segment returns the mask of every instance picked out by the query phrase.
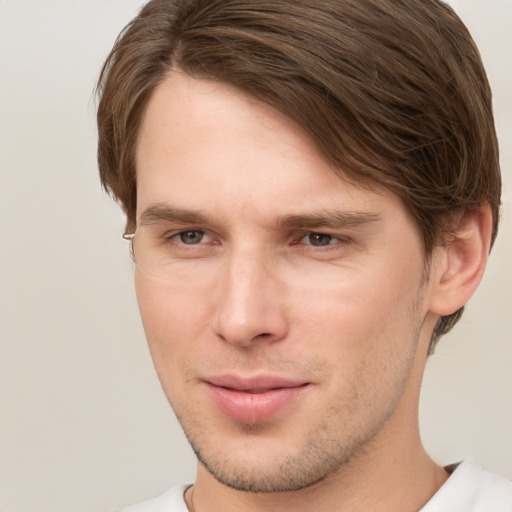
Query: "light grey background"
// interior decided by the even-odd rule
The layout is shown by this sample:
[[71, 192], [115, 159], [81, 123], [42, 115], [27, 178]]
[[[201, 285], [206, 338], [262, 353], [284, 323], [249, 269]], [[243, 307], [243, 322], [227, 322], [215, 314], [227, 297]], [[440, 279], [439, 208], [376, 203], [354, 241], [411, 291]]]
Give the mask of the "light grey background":
[[[157, 494], [173, 484], [193, 479], [195, 462], [154, 375], [135, 303], [127, 245], [121, 238], [124, 223], [120, 211], [100, 190], [96, 167], [93, 87], [101, 64], [121, 28], [133, 17], [141, 4], [140, 0], [0, 0], [0, 512], [101, 512]], [[482, 53], [494, 91], [497, 124], [500, 138], [505, 187], [502, 229], [479, 293], [471, 302], [461, 326], [443, 340], [428, 364], [421, 407], [421, 426], [426, 446], [439, 462], [449, 462], [471, 453], [490, 469], [512, 478], [512, 263], [512, 162], [511, 147], [512, 99], [511, 50], [512, 2], [508, 0], [459, 0], [452, 3], [472, 31]]]

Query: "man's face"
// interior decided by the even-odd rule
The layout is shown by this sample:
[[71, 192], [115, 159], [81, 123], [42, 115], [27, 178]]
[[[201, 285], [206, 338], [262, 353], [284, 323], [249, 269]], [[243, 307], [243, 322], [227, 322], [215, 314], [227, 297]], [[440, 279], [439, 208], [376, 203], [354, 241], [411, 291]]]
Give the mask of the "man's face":
[[287, 117], [227, 86], [191, 78], [182, 73], [174, 73], [159, 86], [151, 100], [143, 122], [137, 152], [137, 231], [135, 242], [137, 296], [149, 345], [162, 386], [202, 464], [220, 481], [240, 489], [256, 491], [294, 490], [319, 481], [366, 450], [399, 439], [401, 427], [414, 421], [417, 393], [431, 325], [435, 322], [428, 312], [429, 284], [425, 282], [421, 238], [399, 199], [389, 193], [354, 186], [334, 174], [307, 134]]

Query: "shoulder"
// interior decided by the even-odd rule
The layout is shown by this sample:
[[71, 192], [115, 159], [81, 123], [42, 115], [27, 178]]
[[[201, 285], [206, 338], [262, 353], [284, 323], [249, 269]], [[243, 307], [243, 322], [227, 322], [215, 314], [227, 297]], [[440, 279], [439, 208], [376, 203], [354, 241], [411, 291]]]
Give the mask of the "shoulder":
[[463, 462], [449, 467], [453, 472], [447, 481], [424, 507], [421, 512], [500, 512], [512, 512], [512, 482], [500, 476], [493, 474], [481, 467], [474, 458], [467, 458]]
[[189, 485], [179, 485], [172, 488], [161, 495], [150, 500], [138, 503], [114, 512], [187, 512], [187, 507], [185, 503], [183, 495], [188, 486]]

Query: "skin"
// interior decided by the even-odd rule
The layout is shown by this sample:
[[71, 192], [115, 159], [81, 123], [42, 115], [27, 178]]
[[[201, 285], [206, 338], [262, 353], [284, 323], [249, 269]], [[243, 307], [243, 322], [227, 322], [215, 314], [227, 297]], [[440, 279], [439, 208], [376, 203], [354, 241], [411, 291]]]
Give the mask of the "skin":
[[[137, 150], [137, 229], [134, 241], [137, 297], [152, 357], [164, 390], [199, 459], [197, 481], [187, 496], [188, 507], [197, 510], [418, 510], [448, 477], [423, 451], [418, 430], [419, 391], [430, 338], [439, 314], [455, 311], [481, 274], [479, 265], [465, 295], [453, 279], [472, 261], [467, 242], [460, 251], [440, 249], [433, 254], [428, 277], [420, 234], [399, 199], [387, 191], [357, 187], [336, 176], [305, 131], [281, 113], [228, 86], [192, 78], [181, 72], [172, 72], [156, 89], [143, 119]], [[299, 396], [265, 421], [239, 421], [223, 414], [212, 400], [205, 382], [213, 376], [229, 374], [242, 378], [269, 375], [306, 383]], [[486, 212], [468, 221], [467, 233], [474, 233], [489, 220]], [[477, 254], [485, 254], [485, 239]]]

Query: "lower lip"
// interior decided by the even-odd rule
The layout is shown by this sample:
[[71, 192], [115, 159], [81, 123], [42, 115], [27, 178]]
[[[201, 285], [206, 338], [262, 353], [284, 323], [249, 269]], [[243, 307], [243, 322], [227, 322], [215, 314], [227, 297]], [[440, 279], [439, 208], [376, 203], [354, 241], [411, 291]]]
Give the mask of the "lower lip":
[[265, 421], [272, 417], [302, 394], [308, 385], [272, 389], [261, 393], [252, 393], [216, 386], [208, 383], [208, 389], [213, 400], [221, 412], [227, 416], [239, 421], [247, 423], [257, 423]]

